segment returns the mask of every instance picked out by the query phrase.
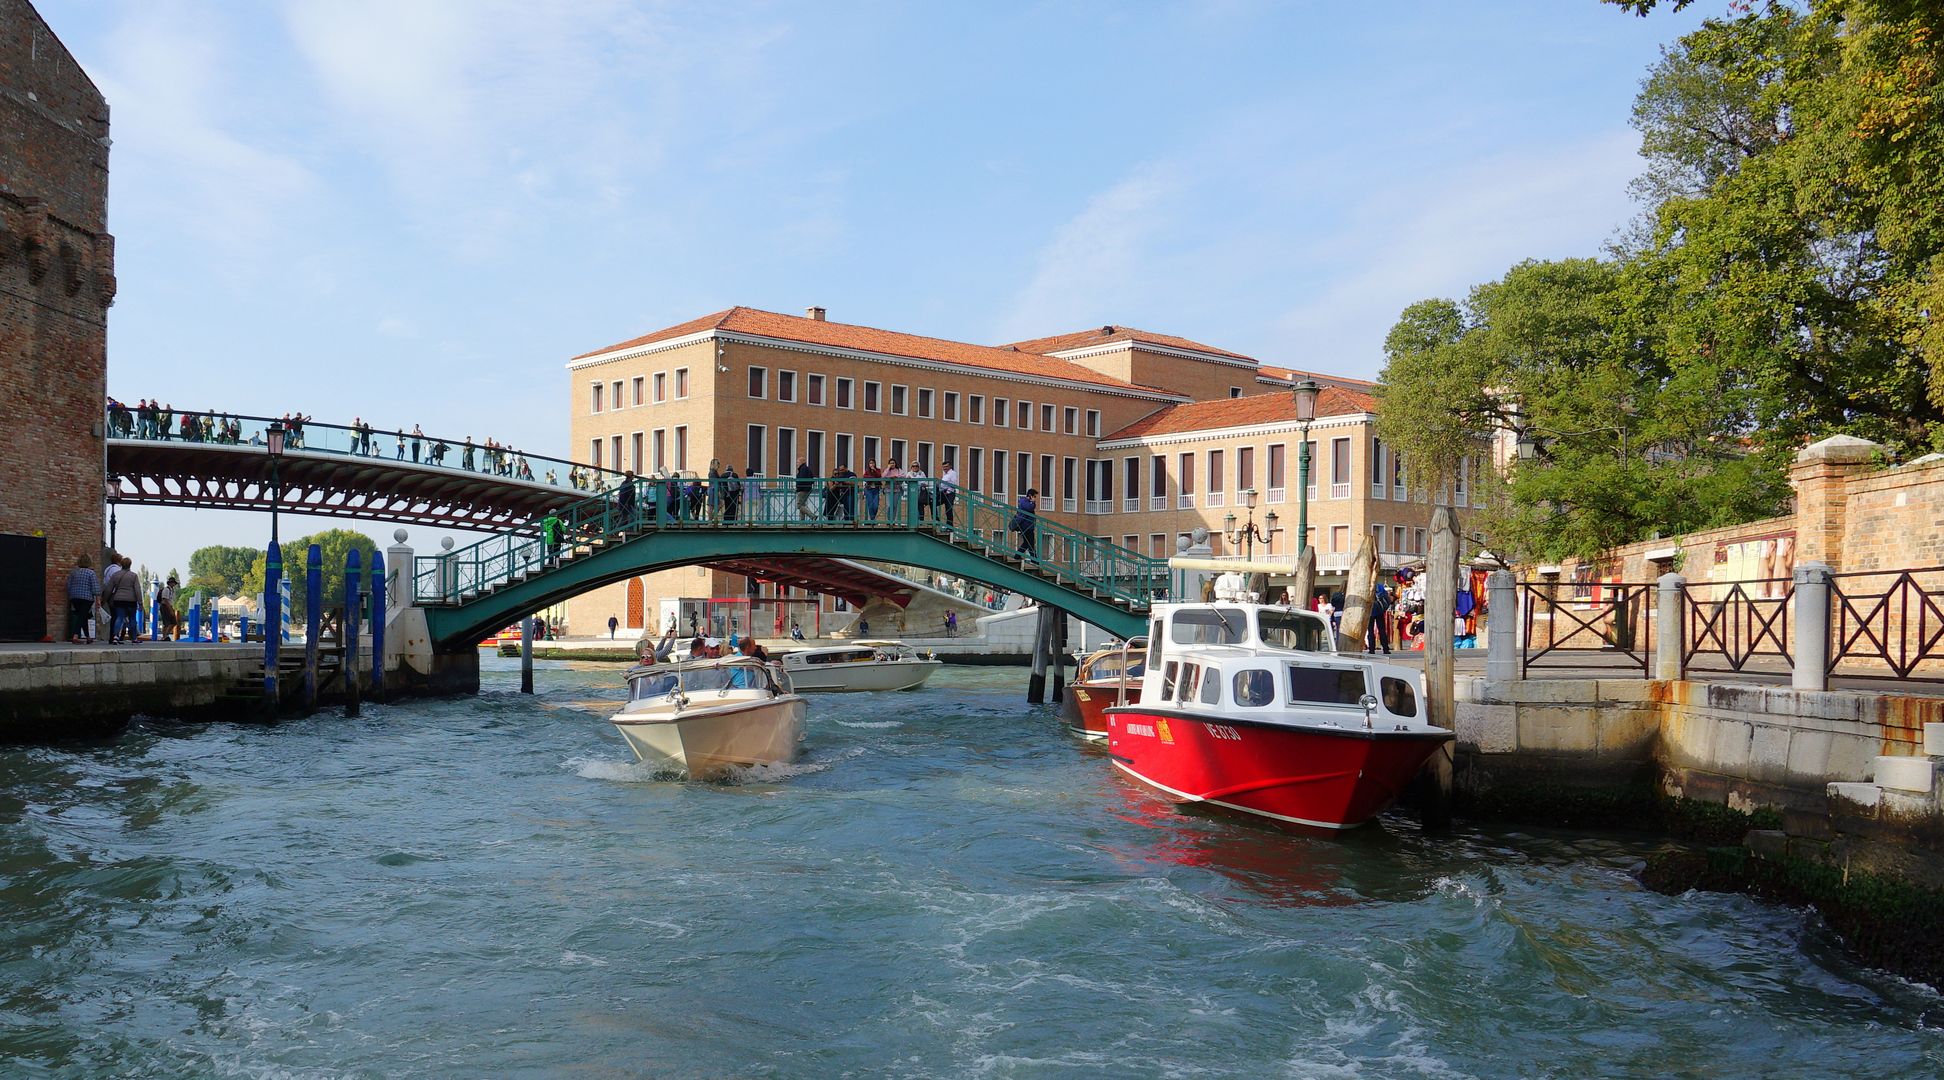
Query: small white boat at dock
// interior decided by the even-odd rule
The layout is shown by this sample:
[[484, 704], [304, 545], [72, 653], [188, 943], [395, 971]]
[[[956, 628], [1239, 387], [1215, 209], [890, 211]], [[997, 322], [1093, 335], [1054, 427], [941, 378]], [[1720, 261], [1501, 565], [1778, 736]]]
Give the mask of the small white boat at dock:
[[846, 692], [906, 690], [920, 686], [943, 664], [940, 660], [919, 655], [916, 650], [899, 642], [867, 640], [842, 645], [807, 649], [785, 654], [781, 660], [792, 685], [798, 692]]
[[787, 762], [796, 758], [803, 740], [806, 702], [791, 690], [790, 681], [776, 667], [755, 658], [737, 656], [638, 666], [628, 670], [629, 702], [610, 719], [640, 761], [658, 770], [682, 773], [695, 780], [714, 779], [737, 767]]

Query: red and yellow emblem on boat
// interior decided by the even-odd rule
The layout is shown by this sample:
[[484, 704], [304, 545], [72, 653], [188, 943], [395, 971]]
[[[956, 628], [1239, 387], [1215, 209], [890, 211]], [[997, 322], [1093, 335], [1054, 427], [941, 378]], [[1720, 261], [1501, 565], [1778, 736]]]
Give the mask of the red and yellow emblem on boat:
[[1166, 718], [1157, 718], [1155, 726], [1159, 739], [1166, 744], [1173, 745], [1174, 740]]

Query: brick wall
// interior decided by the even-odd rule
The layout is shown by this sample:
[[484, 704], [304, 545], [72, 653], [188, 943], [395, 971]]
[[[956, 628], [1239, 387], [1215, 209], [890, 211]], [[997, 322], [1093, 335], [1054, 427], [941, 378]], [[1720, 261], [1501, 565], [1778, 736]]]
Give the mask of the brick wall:
[[65, 573], [83, 553], [99, 559], [104, 530], [102, 444], [98, 426], [105, 393], [105, 313], [114, 296], [113, 239], [106, 232], [108, 107], [106, 101], [27, 0], [0, 0], [0, 459], [8, 473], [0, 488], [0, 532], [46, 535], [48, 542], [48, 631], [57, 635], [65, 628]]

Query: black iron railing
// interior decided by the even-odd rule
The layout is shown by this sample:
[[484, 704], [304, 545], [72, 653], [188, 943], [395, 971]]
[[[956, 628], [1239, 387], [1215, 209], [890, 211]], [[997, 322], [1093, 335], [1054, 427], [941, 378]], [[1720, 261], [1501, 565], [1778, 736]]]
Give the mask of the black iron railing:
[[1522, 616], [1521, 663], [1524, 673], [1537, 668], [1581, 667], [1620, 670], [1638, 669], [1644, 678], [1650, 674], [1652, 647], [1649, 607], [1654, 584], [1599, 582], [1523, 582], [1519, 585]]

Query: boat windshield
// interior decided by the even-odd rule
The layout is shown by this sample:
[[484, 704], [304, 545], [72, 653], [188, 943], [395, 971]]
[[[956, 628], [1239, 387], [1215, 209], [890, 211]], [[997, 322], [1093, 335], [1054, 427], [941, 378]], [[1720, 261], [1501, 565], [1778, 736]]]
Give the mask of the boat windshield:
[[725, 665], [696, 668], [682, 672], [679, 679], [673, 670], [658, 670], [648, 671], [635, 678], [632, 685], [632, 697], [637, 700], [648, 699], [673, 693], [679, 687], [687, 693], [733, 689], [764, 689], [772, 684], [767, 672], [753, 665]]
[[1244, 643], [1246, 631], [1246, 616], [1241, 609], [1209, 607], [1186, 609], [1175, 612], [1170, 619], [1170, 641], [1179, 644], [1216, 644], [1231, 645]]
[[1265, 645], [1276, 648], [1300, 651], [1317, 652], [1328, 651], [1324, 636], [1324, 622], [1320, 619], [1296, 612], [1264, 609], [1258, 612], [1258, 623], [1261, 639]]
[[1145, 669], [1146, 653], [1129, 650], [1118, 650], [1098, 655], [1090, 661], [1085, 672], [1076, 677], [1080, 680], [1117, 680], [1123, 677], [1137, 679], [1142, 677]]

